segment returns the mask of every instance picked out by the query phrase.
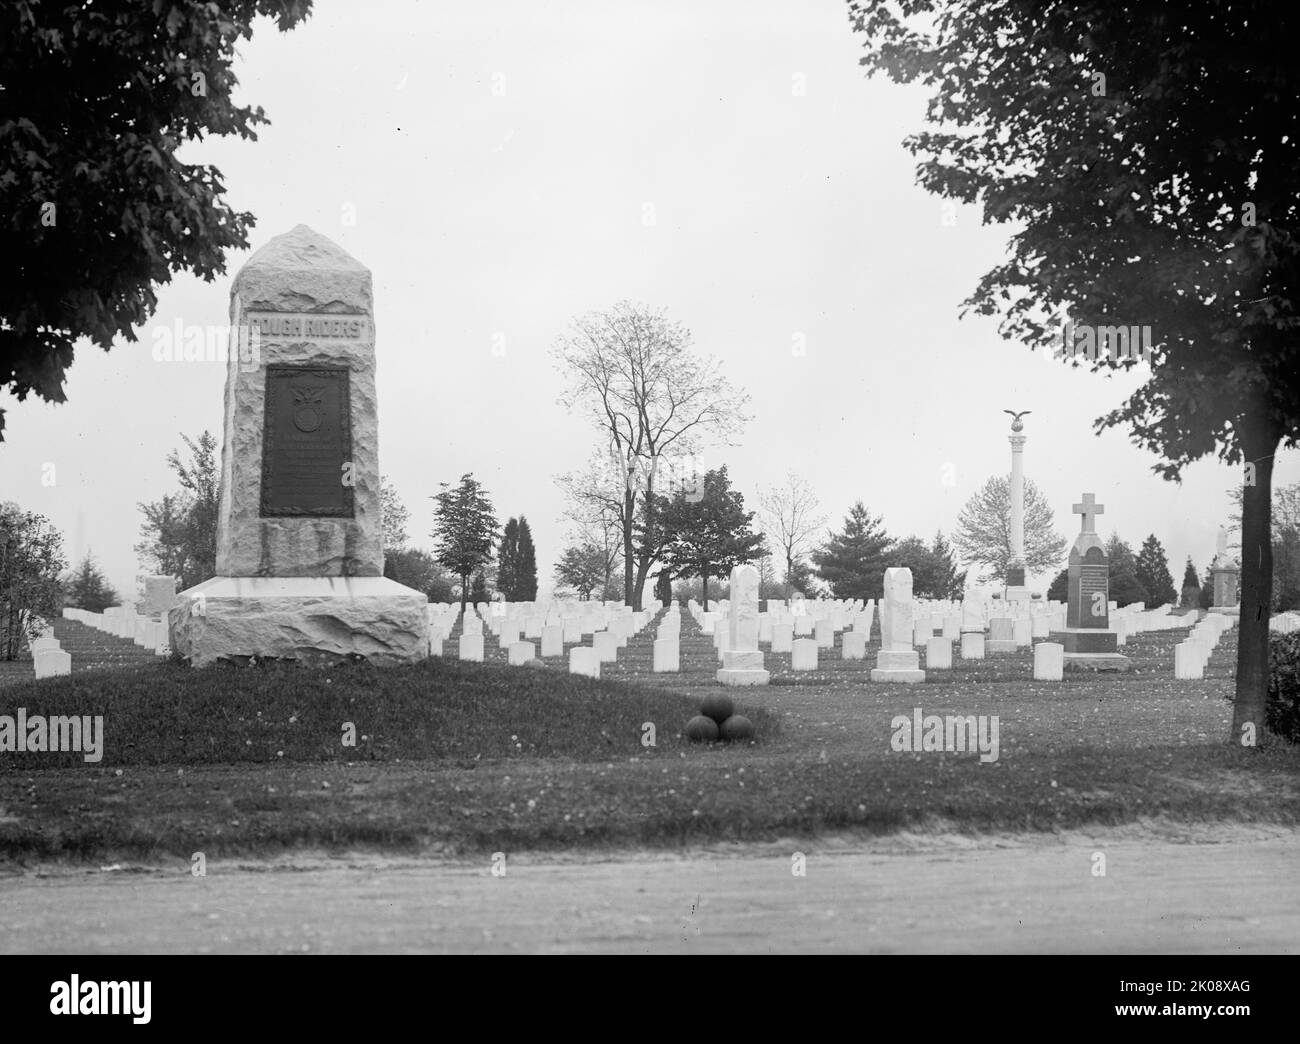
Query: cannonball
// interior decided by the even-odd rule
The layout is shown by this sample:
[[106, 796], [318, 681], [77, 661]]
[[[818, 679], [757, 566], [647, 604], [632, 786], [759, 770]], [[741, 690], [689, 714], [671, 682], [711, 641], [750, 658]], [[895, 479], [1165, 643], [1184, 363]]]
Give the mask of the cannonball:
[[686, 726], [686, 734], [692, 742], [709, 742], [717, 740], [719, 736], [719, 727], [712, 719], [703, 715], [699, 715], [691, 719]]
[[721, 738], [728, 741], [753, 739], [755, 732], [752, 722], [746, 716], [733, 714], [725, 719], [720, 726], [720, 732]]
[[701, 713], [705, 716], [720, 724], [734, 714], [734, 703], [730, 696], [723, 693], [716, 693], [706, 696], [701, 702]]

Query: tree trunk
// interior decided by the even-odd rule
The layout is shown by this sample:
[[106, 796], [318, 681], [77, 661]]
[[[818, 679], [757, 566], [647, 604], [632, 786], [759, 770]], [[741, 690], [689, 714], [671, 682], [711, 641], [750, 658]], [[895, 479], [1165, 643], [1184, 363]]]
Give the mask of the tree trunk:
[[1255, 464], [1254, 482], [1243, 487], [1238, 663], [1231, 742], [1241, 744], [1245, 733], [1253, 732], [1255, 745], [1263, 746], [1265, 713], [1269, 675], [1269, 625], [1272, 591], [1271, 485], [1274, 453], [1280, 441], [1266, 418], [1257, 414], [1258, 423], [1247, 422], [1242, 434], [1242, 448], [1246, 461]]
[[461, 608], [462, 615], [465, 611], [469, 590], [469, 573], [460, 574], [462, 590], [461, 603]]
[[636, 608], [634, 601], [634, 572], [635, 564], [633, 556], [633, 533], [635, 518], [635, 504], [633, 494], [629, 492], [624, 494], [624, 509], [622, 530], [624, 557], [625, 604]]
[[648, 558], [637, 564], [634, 590], [633, 607], [635, 611], [639, 611], [643, 608], [642, 601], [642, 596], [650, 567], [652, 563]]
[[702, 581], [703, 611], [708, 612], [708, 580], [709, 578], [707, 573], [703, 573], [701, 577]]

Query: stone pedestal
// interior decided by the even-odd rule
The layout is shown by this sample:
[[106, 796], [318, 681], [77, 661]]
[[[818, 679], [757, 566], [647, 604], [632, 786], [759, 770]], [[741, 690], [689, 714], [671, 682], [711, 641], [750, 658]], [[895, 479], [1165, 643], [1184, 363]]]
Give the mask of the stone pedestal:
[[925, 671], [920, 669], [919, 654], [914, 650], [882, 650], [877, 657], [877, 666], [871, 672], [871, 681], [878, 682], [916, 683], [925, 681]]
[[728, 650], [723, 653], [722, 667], [716, 671], [716, 680], [724, 685], [735, 686], [766, 685], [770, 679], [770, 672], [763, 667], [764, 659], [762, 651], [742, 651]]
[[925, 672], [919, 667], [919, 656], [912, 644], [914, 637], [912, 599], [912, 575], [910, 569], [905, 567], [886, 568], [884, 579], [884, 596], [881, 612], [881, 649], [877, 657], [877, 665], [871, 672], [872, 682], [914, 683], [925, 681]]
[[1014, 630], [1014, 619], [1010, 617], [992, 617], [989, 622], [989, 633], [985, 651], [990, 654], [1015, 652], [1017, 647]]
[[178, 603], [169, 613], [170, 643], [174, 653], [198, 668], [223, 660], [246, 662], [250, 657], [297, 660], [312, 665], [330, 665], [360, 658], [384, 667], [424, 659], [428, 648], [427, 597], [384, 577], [369, 577], [214, 577], [178, 595]]
[[[730, 577], [730, 594], [726, 636], [727, 640], [721, 651], [721, 668], [716, 671], [716, 679], [719, 683], [730, 686], [768, 685], [771, 674], [764, 668], [764, 655], [759, 649], [759, 575], [757, 569], [749, 565], [740, 565], [733, 568]], [[833, 633], [829, 629], [829, 621], [820, 630], [819, 639], [827, 637], [833, 645]]]

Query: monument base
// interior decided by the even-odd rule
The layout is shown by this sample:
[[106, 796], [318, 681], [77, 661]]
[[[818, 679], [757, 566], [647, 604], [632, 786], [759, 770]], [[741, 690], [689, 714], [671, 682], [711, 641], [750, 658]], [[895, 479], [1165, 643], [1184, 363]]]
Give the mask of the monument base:
[[1072, 655], [1116, 654], [1118, 645], [1118, 634], [1114, 630], [1095, 628], [1067, 628], [1063, 630], [1050, 632], [1048, 640], [1061, 644], [1064, 649], [1067, 660]]
[[1240, 616], [1240, 605], [1233, 605], [1231, 606], [1213, 606], [1207, 611], [1210, 613], [1217, 613], [1227, 616], [1236, 617]]
[[204, 667], [220, 661], [243, 663], [252, 658], [294, 660], [310, 666], [326, 666], [360, 659], [381, 667], [417, 662], [428, 657], [427, 596], [381, 576], [358, 577], [215, 577], [180, 593], [168, 619], [172, 652], [194, 667]]
[[1021, 586], [1007, 586], [1004, 597], [1007, 602], [1031, 601], [1032, 594], [1027, 587]]
[[723, 685], [739, 687], [744, 686], [767, 685], [770, 679], [770, 672], [765, 669], [748, 670], [723, 668], [716, 671], [716, 680]]
[[1019, 647], [1014, 640], [986, 640], [985, 645], [986, 653], [1011, 653], [1016, 651]]
[[723, 652], [723, 666], [716, 671], [716, 680], [723, 685], [739, 686], [765, 685], [769, 683], [770, 672], [764, 669], [764, 654], [759, 650], [732, 651], [728, 650]]
[[877, 667], [870, 672], [870, 677], [873, 682], [888, 682], [913, 684], [925, 681], [925, 671], [919, 668], [919, 654], [912, 650], [881, 650], [877, 657]]
[[1128, 657], [1117, 653], [1066, 653], [1063, 657], [1063, 671], [1126, 672], [1130, 670], [1131, 662]]

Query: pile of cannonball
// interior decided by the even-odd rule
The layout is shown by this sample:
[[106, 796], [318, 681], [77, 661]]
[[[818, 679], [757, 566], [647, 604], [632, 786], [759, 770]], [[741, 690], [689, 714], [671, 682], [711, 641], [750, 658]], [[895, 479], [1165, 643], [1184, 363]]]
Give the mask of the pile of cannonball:
[[694, 742], [748, 740], [754, 738], [755, 730], [753, 724], [746, 716], [734, 714], [734, 703], [729, 696], [719, 693], [706, 696], [701, 703], [701, 713], [686, 724], [686, 735]]

